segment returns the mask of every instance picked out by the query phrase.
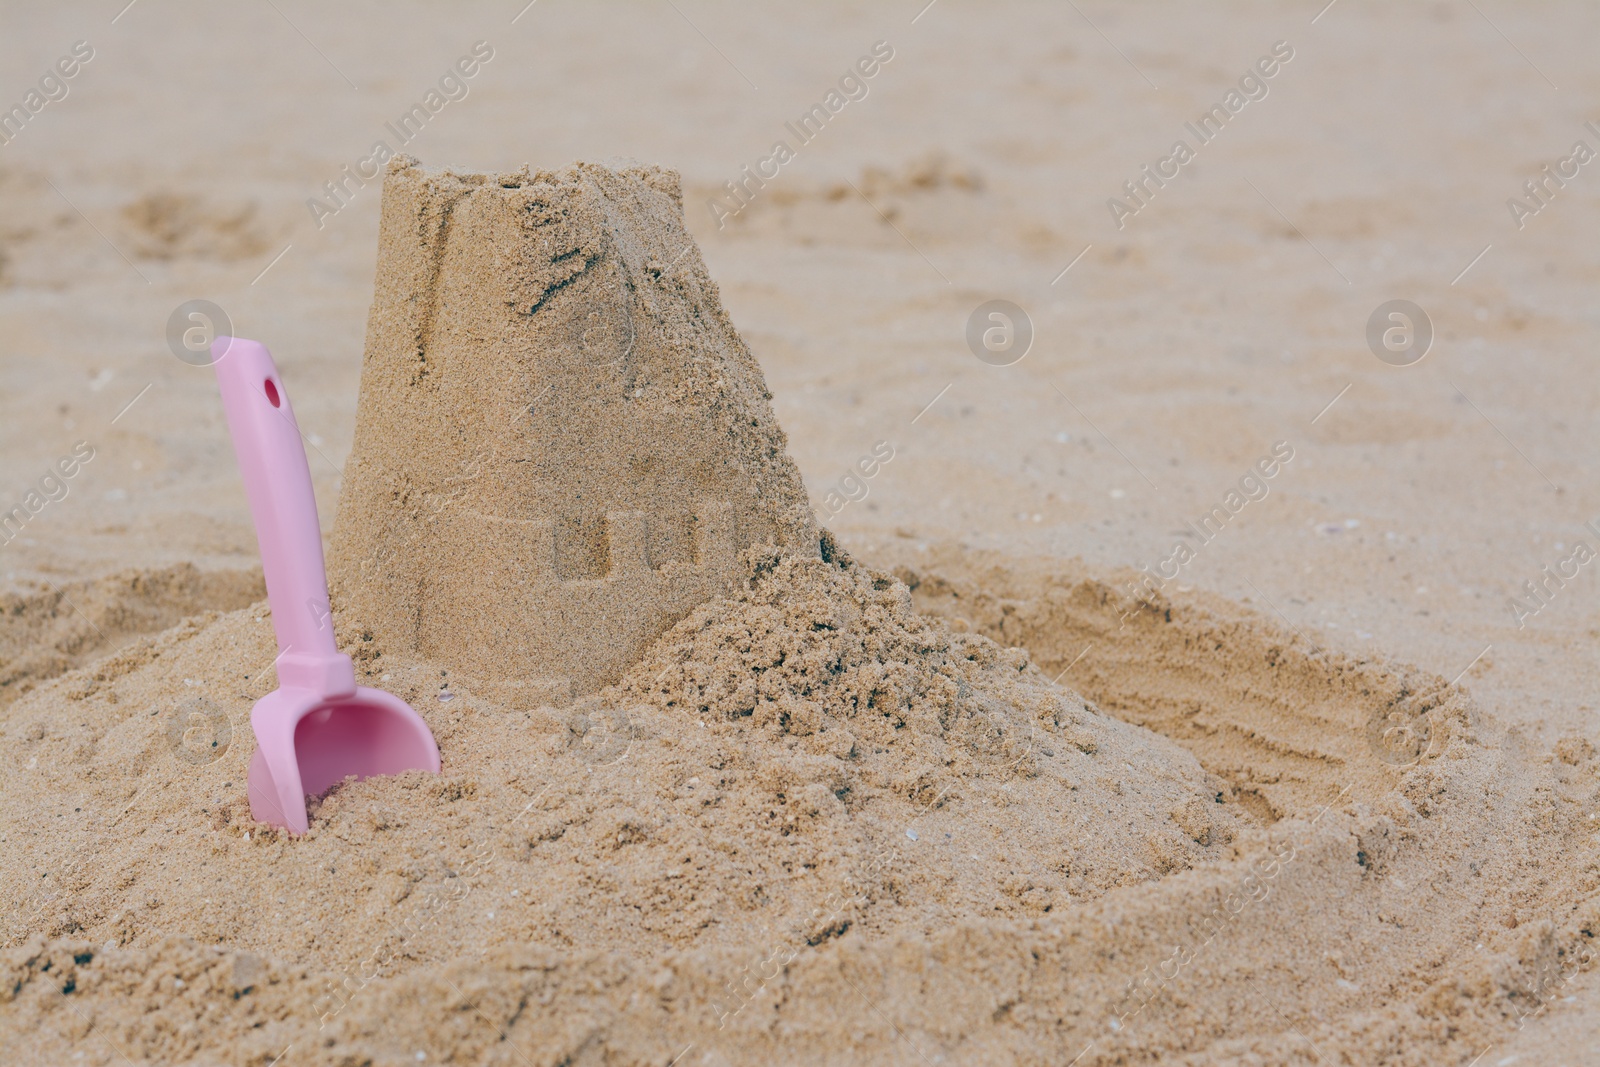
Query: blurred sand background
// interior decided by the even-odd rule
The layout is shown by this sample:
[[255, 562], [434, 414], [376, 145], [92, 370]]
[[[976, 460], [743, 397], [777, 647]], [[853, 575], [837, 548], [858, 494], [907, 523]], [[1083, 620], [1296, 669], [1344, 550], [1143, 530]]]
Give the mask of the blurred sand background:
[[[1600, 162], [1587, 165], [1519, 230], [1505, 202], [1600, 122], [1600, 76], [1591, 57], [1600, 13], [1584, 5], [1477, 3], [1189, 6], [920, 3], [843, 6], [522, 3], [334, 9], [284, 2], [222, 8], [139, 2], [0, 11], [0, 105], [10, 107], [80, 39], [95, 56], [0, 154], [0, 505], [8, 509], [80, 440], [96, 457], [0, 554], [0, 589], [25, 596], [137, 567], [193, 562], [208, 572], [254, 568], [255, 542], [210, 371], [183, 365], [166, 349], [167, 316], [185, 299], [209, 298], [276, 354], [306, 432], [326, 530], [350, 443], [377, 233], [377, 183], [318, 228], [305, 202], [358, 158], [478, 40], [494, 56], [404, 149], [427, 163], [491, 170], [625, 156], [681, 170], [690, 227], [740, 331], [761, 362], [791, 449], [816, 502], [880, 440], [896, 450], [862, 499], [826, 522], [856, 554], [885, 565], [941, 543], [1083, 559], [1096, 569], [1152, 564], [1278, 440], [1294, 445], [1295, 461], [1185, 569], [1179, 582], [1252, 603], [1330, 649], [1392, 656], [1461, 682], [1541, 751], [1566, 734], [1600, 734], [1588, 667], [1600, 620], [1590, 566], [1520, 628], [1509, 599], [1594, 534], [1595, 377], [1582, 362], [1600, 333], [1591, 295], [1600, 276]], [[1192, 163], [1119, 231], [1105, 205], [1281, 39], [1295, 56]], [[720, 230], [707, 204], [881, 39], [895, 56], [741, 214]], [[1486, 1062], [1595, 1063], [1600, 985], [1592, 975]], [[1393, 368], [1373, 357], [1363, 336], [1372, 310], [1393, 297], [1414, 300], [1430, 314], [1437, 339], [1420, 364]], [[970, 311], [996, 297], [1024, 307], [1037, 333], [1028, 357], [1002, 369], [975, 360], [962, 336]], [[79, 660], [116, 641], [85, 626]]]

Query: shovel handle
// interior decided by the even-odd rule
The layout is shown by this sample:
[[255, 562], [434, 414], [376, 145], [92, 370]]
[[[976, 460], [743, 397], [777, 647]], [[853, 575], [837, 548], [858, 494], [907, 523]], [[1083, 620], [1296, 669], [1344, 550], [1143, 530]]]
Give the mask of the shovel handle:
[[211, 350], [223, 404], [258, 539], [273, 624], [280, 653], [277, 662], [280, 686], [313, 690], [331, 696], [354, 692], [355, 682], [351, 661], [336, 649], [320, 531], [308, 462], [297, 423], [278, 371], [266, 346], [243, 338], [216, 337]]

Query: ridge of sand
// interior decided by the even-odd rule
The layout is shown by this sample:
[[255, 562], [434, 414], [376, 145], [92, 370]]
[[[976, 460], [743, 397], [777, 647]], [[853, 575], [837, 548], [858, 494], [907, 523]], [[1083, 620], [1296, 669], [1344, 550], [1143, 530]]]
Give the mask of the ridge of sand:
[[763, 542], [815, 556], [818, 533], [758, 365], [729, 320], [684, 223], [678, 174], [654, 166], [588, 164], [493, 175], [424, 170], [414, 159], [392, 160], [384, 184], [374, 303], [369, 318], [354, 448], [347, 467], [329, 563], [336, 601], [388, 647], [436, 660], [525, 705], [587, 693], [613, 682], [661, 632], [696, 605], [733, 587], [739, 550]]

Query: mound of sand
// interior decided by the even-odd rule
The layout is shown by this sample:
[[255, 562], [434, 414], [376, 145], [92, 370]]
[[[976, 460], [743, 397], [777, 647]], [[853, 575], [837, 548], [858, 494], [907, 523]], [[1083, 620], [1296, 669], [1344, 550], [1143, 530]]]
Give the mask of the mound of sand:
[[[812, 944], [852, 927], [932, 929], [960, 914], [1037, 915], [1224, 854], [1239, 817], [1218, 799], [1225, 788], [1176, 745], [1097, 714], [1040, 676], [1025, 654], [977, 636], [953, 636], [912, 612], [904, 585], [850, 563], [761, 555], [739, 597], [713, 601], [673, 628], [619, 686], [564, 708], [507, 709], [453, 683], [446, 669], [353, 647], [367, 680], [402, 694], [427, 716], [440, 742], [447, 773], [347, 783], [314, 805], [314, 830], [299, 842], [252, 822], [240, 791], [251, 747], [242, 729], [252, 702], [275, 681], [241, 666], [271, 663], [269, 617], [259, 607], [184, 626], [56, 683], [19, 705], [31, 779], [49, 811], [24, 834], [29, 865], [9, 871], [13, 938], [33, 930], [141, 945], [200, 917], [216, 939], [300, 963], [349, 968], [385, 941], [419, 882], [470, 868], [495, 899], [484, 934], [565, 947], [642, 949], [788, 938]], [[397, 958], [450, 959], [463, 932], [460, 924], [406, 940]], [[899, 881], [897, 854], [916, 847], [953, 859], [935, 878]], [[996, 880], [988, 866], [999, 858], [1008, 873]]]
[[[194, 621], [44, 686], [3, 710], [4, 898], [14, 902], [0, 964], [0, 1035], [42, 1062], [122, 1062], [112, 1044], [140, 1063], [270, 1062], [289, 1048], [300, 1063], [643, 1063], [984, 1062], [1081, 1063], [1313, 1063], [1369, 1055], [1418, 1067], [1458, 1053], [1462, 1063], [1549, 1003], [1592, 961], [1600, 924], [1595, 819], [1600, 760], [1578, 740], [1541, 765], [1456, 690], [1409, 671], [1317, 652], [1244, 610], [1185, 598], [1151, 604], [1125, 626], [1104, 581], [991, 558], [980, 568], [934, 560], [907, 570], [922, 606], [974, 629], [1018, 629], [1053, 670], [1093, 640], [1112, 666], [1088, 679], [1099, 703], [1160, 727], [1179, 743], [1108, 717], [1045, 680], [1024, 654], [911, 612], [904, 584], [829, 553], [823, 561], [747, 553], [748, 580], [670, 629], [617, 686], [567, 706], [518, 711], [472, 694], [436, 664], [365, 654], [362, 669], [419, 706], [440, 738], [448, 773], [346, 783], [323, 799], [307, 837], [294, 840], [250, 822], [241, 787], [249, 746], [243, 716], [271, 679], [237, 665], [271, 662], [271, 624], [262, 607]], [[1371, 755], [1364, 724], [1414, 691], [1430, 692], [1430, 745], [1415, 763], [1397, 767]], [[198, 699], [213, 699], [234, 732], [219, 749], [167, 727]], [[1221, 782], [1182, 749], [1206, 752]]]

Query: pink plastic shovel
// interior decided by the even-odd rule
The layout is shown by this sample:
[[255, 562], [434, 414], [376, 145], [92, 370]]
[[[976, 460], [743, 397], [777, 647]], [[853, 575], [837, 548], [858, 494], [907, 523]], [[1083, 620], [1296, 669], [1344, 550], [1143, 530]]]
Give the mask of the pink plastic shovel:
[[306, 795], [317, 795], [350, 774], [362, 778], [417, 769], [439, 773], [441, 757], [429, 728], [408, 704], [387, 692], [356, 686], [352, 661], [335, 644], [318, 519], [307, 460], [294, 415], [269, 351], [257, 341], [217, 336], [211, 349], [226, 415], [258, 537], [272, 618], [280, 654], [276, 662], [280, 687], [255, 703], [250, 720], [258, 744], [249, 768], [248, 792], [253, 818], [299, 833], [307, 831]]

